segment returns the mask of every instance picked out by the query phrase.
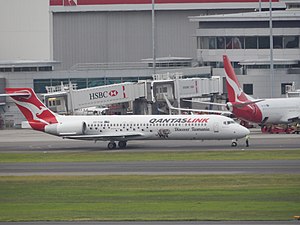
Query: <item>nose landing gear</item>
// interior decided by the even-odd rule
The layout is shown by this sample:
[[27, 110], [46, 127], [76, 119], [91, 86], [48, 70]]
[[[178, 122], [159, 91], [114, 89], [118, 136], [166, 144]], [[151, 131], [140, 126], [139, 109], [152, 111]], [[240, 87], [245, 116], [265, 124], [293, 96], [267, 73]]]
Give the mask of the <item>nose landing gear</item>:
[[236, 140], [232, 140], [232, 142], [231, 146], [233, 147], [237, 147], [237, 141]]

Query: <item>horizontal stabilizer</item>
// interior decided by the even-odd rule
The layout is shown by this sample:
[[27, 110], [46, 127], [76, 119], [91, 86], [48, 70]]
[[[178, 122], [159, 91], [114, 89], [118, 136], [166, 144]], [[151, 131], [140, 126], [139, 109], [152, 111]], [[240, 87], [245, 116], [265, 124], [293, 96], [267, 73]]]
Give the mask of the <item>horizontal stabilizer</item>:
[[21, 97], [24, 96], [22, 97], [30, 96], [30, 93], [26, 92], [16, 92], [14, 93], [0, 94], [0, 97], [12, 97], [17, 96]]

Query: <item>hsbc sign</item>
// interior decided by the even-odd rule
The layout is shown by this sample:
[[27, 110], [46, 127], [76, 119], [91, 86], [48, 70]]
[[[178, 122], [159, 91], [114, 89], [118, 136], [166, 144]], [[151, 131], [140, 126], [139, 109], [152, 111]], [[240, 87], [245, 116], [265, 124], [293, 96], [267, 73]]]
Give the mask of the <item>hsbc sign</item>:
[[116, 84], [104, 86], [93, 87], [84, 89], [74, 90], [70, 95], [71, 100], [67, 102], [71, 108], [71, 102], [73, 109], [77, 109], [90, 107], [98, 105], [107, 105], [128, 102], [133, 101], [138, 98], [145, 96], [145, 87], [144, 83], [131, 83], [127, 82], [129, 83]]
[[112, 97], [113, 97], [118, 95], [118, 91], [116, 90], [111, 90], [108, 94]]
[[116, 97], [118, 95], [118, 91], [116, 90], [110, 90], [112, 91], [107, 91], [97, 92], [91, 93], [89, 94], [89, 98], [90, 100], [101, 99], [111, 97]]

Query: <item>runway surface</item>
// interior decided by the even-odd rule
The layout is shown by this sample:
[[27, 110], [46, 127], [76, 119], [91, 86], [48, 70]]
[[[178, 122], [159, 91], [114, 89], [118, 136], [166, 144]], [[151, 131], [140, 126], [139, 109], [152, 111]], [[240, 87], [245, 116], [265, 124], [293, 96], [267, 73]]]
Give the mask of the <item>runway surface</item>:
[[[69, 163], [65, 162], [41, 163], [4, 163], [0, 164], [0, 175], [4, 176], [9, 175], [20, 176], [35, 175], [114, 175], [118, 174], [127, 175], [157, 175], [170, 174], [174, 175], [181, 174], [240, 174], [244, 173], [263, 174], [277, 173], [300, 174], [300, 160], [245, 160], [243, 161], [235, 160], [233, 161], [164, 161], [130, 162], [83, 162]], [[274, 149], [300, 149], [300, 135], [292, 134], [261, 134], [256, 132], [252, 135], [250, 148], [246, 148], [240, 139], [240, 146], [236, 148], [230, 146], [231, 141], [209, 141], [205, 142], [197, 141], [131, 141], [128, 149], [122, 150], [112, 150], [115, 151], [183, 151], [187, 150], [191, 151], [212, 150], [230, 150], [234, 149], [238, 150], [245, 149], [249, 150]], [[0, 152], [56, 152], [101, 151], [106, 151], [106, 142], [101, 142], [97, 143], [84, 141], [64, 140], [54, 136], [30, 130], [7, 130], [5, 131], [0, 131]]]
[[104, 163], [94, 162], [58, 163], [4, 163], [0, 164], [0, 175], [6, 176], [43, 175], [162, 175], [197, 174], [250, 174], [268, 174], [272, 173], [291, 174], [300, 174], [300, 160], [251, 160], [247, 161], [240, 160], [238, 161], [161, 161], [139, 162], [114, 162]]
[[[100, 142], [71, 140], [65, 140], [61, 138], [40, 132], [30, 130], [18, 129], [16, 130], [0, 130], [0, 152], [17, 152], [30, 151], [34, 152], [39, 151], [107, 151], [107, 142]], [[212, 150], [230, 150], [234, 149], [238, 150], [245, 149], [245, 139], [240, 139], [237, 147], [231, 147], [231, 140], [213, 141], [198, 141], [200, 140], [192, 141], [188, 140], [184, 141], [180, 140], [173, 140], [175, 141], [165, 140], [149, 141], [145, 140], [137, 141], [129, 141], [126, 149], [120, 151], [182, 151], [187, 150], [191, 151]], [[255, 130], [251, 132], [250, 141], [250, 148], [246, 149], [253, 150], [300, 149], [300, 135], [294, 134], [262, 134]], [[119, 151], [117, 148], [112, 151]]]
[[[123, 162], [105, 163], [101, 162], [59, 163], [4, 163], [0, 164], [0, 176], [6, 176], [49, 175], [97, 175], [120, 174], [137, 174], [141, 175], [164, 174], [256, 174], [300, 174], [300, 160], [237, 160], [235, 161], [161, 161], [139, 162]], [[250, 148], [245, 148], [245, 139], [239, 140], [237, 148], [231, 147], [231, 141], [156, 141], [132, 141], [128, 142], [128, 148], [124, 150], [112, 150], [115, 151], [187, 151], [216, 151], [249, 150], [253, 151], [266, 150], [284, 150], [288, 149], [293, 150], [300, 149], [300, 135], [292, 134], [262, 134], [256, 131], [251, 133]], [[20, 152], [70, 152], [107, 151], [107, 142], [94, 142], [66, 140], [39, 132], [28, 130], [0, 130], [0, 153], [11, 152], [17, 153]], [[265, 222], [257, 221], [223, 221], [217, 222], [213, 221], [197, 222], [199, 221], [145, 222], [87, 222], [83, 221], [77, 222], [28, 222], [14, 223], [0, 222], [0, 225], [37, 225], [41, 224], [50, 225], [129, 225], [219, 225], [255, 225], [281, 225], [300, 224], [299, 221], [292, 220], [288, 221], [269, 221]]]

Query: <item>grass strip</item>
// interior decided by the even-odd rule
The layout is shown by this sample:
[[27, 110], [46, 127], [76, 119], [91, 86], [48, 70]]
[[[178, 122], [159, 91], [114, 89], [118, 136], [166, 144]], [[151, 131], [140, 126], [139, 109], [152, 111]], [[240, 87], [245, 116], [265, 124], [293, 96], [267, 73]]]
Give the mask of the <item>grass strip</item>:
[[0, 177], [0, 221], [44, 221], [49, 220], [62, 221], [85, 220], [113, 221], [126, 220], [138, 221], [157, 220], [289, 220], [300, 211], [300, 175], [217, 175], [135, 176], [62, 176]]
[[109, 162], [132, 161], [163, 161], [167, 160], [171, 161], [182, 160], [186, 161], [191, 160], [300, 160], [300, 150], [281, 150], [243, 151], [234, 151], [189, 151], [179, 152], [173, 151], [169, 152], [121, 152], [117, 151], [95, 152], [76, 152], [56, 153], [48, 152], [44, 153], [40, 152], [36, 153], [0, 153], [0, 163], [25, 162]]

